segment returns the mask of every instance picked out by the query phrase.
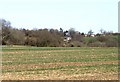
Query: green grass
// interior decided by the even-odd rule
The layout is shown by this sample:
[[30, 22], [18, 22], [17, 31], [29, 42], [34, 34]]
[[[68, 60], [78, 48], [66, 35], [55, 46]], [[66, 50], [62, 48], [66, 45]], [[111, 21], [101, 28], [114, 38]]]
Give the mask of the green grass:
[[[57, 48], [53, 47], [53, 48], [48, 47], [50, 48], [40, 47], [21, 47], [21, 48], [16, 50], [16, 48], [14, 47], [9, 48], [3, 47], [3, 52], [14, 52], [12, 53], [7, 53], [6, 55], [6, 53], [2, 55], [3, 59], [3, 65], [9, 65], [26, 64], [46, 63], [63, 62], [87, 62], [102, 61], [115, 60], [119, 59], [117, 57], [117, 48]], [[64, 51], [67, 50], [69, 51]], [[71, 51], [72, 50], [74, 51]], [[53, 51], [55, 52], [52, 52]]]

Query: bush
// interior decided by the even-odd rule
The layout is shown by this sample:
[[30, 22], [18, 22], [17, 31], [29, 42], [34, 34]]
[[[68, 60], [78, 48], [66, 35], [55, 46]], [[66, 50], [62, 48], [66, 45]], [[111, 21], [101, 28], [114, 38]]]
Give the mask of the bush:
[[104, 42], [100, 42], [99, 41], [92, 43], [88, 44], [89, 47], [105, 47], [106, 46]]
[[69, 47], [83, 47], [85, 45], [81, 42], [77, 41], [72, 41], [69, 45]]
[[83, 40], [84, 45], [85, 44], [93, 43], [97, 40], [96, 39], [95, 37], [84, 37]]
[[107, 36], [98, 36], [96, 39], [101, 42], [104, 42], [108, 40], [110, 38]]
[[92, 46], [92, 44], [96, 42], [96, 38], [94, 37], [89, 37], [88, 41], [87, 42], [87, 46]]
[[106, 40], [106, 47], [117, 47], [118, 45], [118, 41], [114, 39], [110, 38], [107, 42]]

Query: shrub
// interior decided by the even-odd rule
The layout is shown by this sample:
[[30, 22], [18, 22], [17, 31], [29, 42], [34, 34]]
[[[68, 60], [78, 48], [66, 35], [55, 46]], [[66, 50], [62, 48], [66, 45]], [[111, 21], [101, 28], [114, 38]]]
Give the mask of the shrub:
[[77, 41], [72, 41], [69, 45], [69, 47], [83, 47], [85, 45], [81, 42]]
[[104, 42], [108, 40], [110, 38], [107, 36], [98, 36], [96, 39], [101, 42]]
[[88, 44], [89, 47], [105, 47], [106, 46], [104, 42], [102, 42], [96, 41], [96, 42]]
[[109, 39], [109, 40], [105, 42], [107, 48], [108, 47], [117, 47], [118, 45], [118, 41], [112, 38]]

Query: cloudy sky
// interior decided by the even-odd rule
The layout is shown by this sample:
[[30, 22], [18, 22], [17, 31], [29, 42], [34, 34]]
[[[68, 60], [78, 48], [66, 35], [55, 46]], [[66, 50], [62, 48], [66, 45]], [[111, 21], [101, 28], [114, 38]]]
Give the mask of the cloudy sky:
[[13, 27], [20, 28], [32, 29], [35, 28], [50, 28], [59, 29], [60, 27], [64, 29], [62, 30], [66, 30], [70, 28], [74, 28], [78, 31], [87, 33], [90, 29], [92, 29], [94, 33], [98, 33], [101, 28], [107, 31], [111, 31], [116, 32], [118, 31], [118, 1], [120, 1], [120, 0], [0, 0], [0, 18], [2, 18], [10, 21]]

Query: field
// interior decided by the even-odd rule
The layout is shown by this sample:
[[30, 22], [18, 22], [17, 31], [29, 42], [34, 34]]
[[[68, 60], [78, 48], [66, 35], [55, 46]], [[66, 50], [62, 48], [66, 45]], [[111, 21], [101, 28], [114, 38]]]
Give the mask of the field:
[[3, 46], [2, 49], [2, 79], [5, 80], [118, 80], [118, 52], [117, 48], [113, 47], [111, 48], [89, 47], [66, 47], [68, 48], [62, 47], [38, 47], [20, 46]]

